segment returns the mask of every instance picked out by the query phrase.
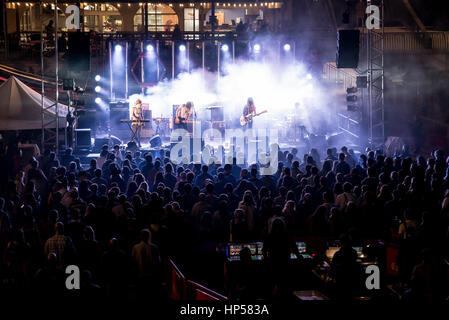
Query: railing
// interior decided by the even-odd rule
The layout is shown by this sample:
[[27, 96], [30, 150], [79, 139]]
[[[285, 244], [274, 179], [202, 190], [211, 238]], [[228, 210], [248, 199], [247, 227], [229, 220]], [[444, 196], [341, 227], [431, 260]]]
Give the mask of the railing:
[[338, 125], [339, 129], [355, 138], [360, 138], [360, 122], [348, 116], [341, 113], [337, 114], [338, 121]]
[[[384, 33], [384, 50], [387, 52], [402, 52], [413, 53], [425, 51], [431, 49], [435, 51], [449, 51], [449, 32], [445, 31], [431, 31], [421, 32], [399, 31], [391, 32], [386, 29]], [[360, 37], [360, 47], [361, 49], [366, 47], [366, 33], [361, 32]]]
[[228, 300], [228, 298], [191, 280], [187, 280], [183, 273], [179, 269], [174, 262], [169, 258], [167, 262], [168, 275], [169, 297], [174, 300], [178, 301], [197, 300], [208, 300], [223, 301]]
[[337, 84], [342, 84], [342, 86], [345, 90], [350, 87], [354, 87], [356, 85], [356, 81], [357, 73], [352, 69], [345, 69], [337, 68], [335, 62], [326, 62], [323, 67], [323, 79], [333, 82]]

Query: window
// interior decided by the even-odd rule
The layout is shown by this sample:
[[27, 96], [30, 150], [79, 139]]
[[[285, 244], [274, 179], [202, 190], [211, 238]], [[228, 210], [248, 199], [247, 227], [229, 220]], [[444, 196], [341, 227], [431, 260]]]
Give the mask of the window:
[[[175, 12], [170, 6], [162, 4], [148, 4], [148, 31], [152, 32], [159, 31], [172, 31], [175, 25], [178, 24], [178, 18]], [[141, 6], [134, 17], [134, 31], [143, 31], [144, 19], [143, 13], [145, 9], [144, 6]]]
[[199, 9], [191, 8], [185, 8], [184, 11], [184, 31], [186, 31], [190, 32], [195, 31], [195, 32], [199, 31]]

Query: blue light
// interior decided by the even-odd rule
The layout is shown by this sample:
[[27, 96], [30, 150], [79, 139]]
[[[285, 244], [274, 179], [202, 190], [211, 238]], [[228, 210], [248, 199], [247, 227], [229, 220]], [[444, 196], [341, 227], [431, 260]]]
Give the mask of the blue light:
[[96, 99], [95, 97], [95, 103], [100, 104], [102, 102], [101, 98], [97, 97]]
[[97, 92], [97, 93], [101, 91], [101, 87], [100, 86], [96, 86], [95, 88], [95, 92]]
[[312, 78], [312, 76], [309, 72], [306, 77], [307, 77], [307, 79], [311, 80]]
[[122, 46], [118, 44], [116, 44], [114, 48], [117, 52], [121, 52], [122, 50]]
[[149, 52], [153, 52], [154, 50], [154, 49], [153, 45], [149, 44], [148, 46], [147, 44], [146, 50]]
[[101, 76], [100, 75], [96, 75], [95, 77], [95, 81], [99, 82], [101, 80]]
[[221, 48], [223, 50], [221, 51], [227, 52], [229, 50], [229, 46], [227, 44], [223, 44]]
[[286, 44], [285, 43], [283, 47], [284, 51], [286, 51], [287, 52], [291, 50], [291, 45], [287, 43]]
[[260, 44], [256, 44], [253, 46], [254, 52], [258, 53], [259, 51], [260, 53], [261, 48]]
[[186, 46], [182, 44], [179, 46], [179, 50], [182, 52], [186, 51]]

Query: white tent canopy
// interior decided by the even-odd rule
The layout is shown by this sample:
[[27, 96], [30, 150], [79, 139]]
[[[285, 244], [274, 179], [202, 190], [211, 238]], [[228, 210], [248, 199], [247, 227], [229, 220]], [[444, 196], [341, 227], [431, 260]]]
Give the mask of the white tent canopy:
[[[12, 75], [7, 81], [0, 86], [0, 130], [17, 130], [38, 129], [42, 128], [41, 112], [42, 108], [42, 96]], [[64, 126], [68, 108], [65, 105], [58, 103], [59, 123], [60, 127]], [[52, 115], [55, 115], [55, 105], [45, 111], [45, 122], [48, 123]], [[47, 108], [55, 102], [47, 98], [44, 98], [44, 104]], [[47, 126], [55, 128], [55, 121]]]

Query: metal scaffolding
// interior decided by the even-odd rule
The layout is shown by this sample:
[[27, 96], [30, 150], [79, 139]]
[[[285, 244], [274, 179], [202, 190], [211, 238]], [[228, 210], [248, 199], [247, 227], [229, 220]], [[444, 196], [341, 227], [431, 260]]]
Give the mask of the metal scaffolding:
[[44, 30], [43, 7], [44, 1], [41, 0], [40, 5], [41, 33], [40, 39], [41, 77], [41, 112], [42, 130], [41, 145], [44, 150], [49, 148], [58, 153], [59, 149], [59, 73], [58, 48], [58, 13], [57, 0], [54, 1], [54, 29], [55, 71], [55, 92], [54, 103], [46, 107], [45, 100], [45, 87], [44, 56], [45, 51]]
[[369, 0], [367, 2], [368, 7], [371, 4], [379, 6], [380, 12], [379, 23], [380, 29], [367, 29], [366, 38], [367, 62], [368, 97], [367, 101], [368, 121], [368, 143], [373, 147], [377, 147], [383, 144], [385, 140], [384, 84], [384, 0], [375, 1]]

